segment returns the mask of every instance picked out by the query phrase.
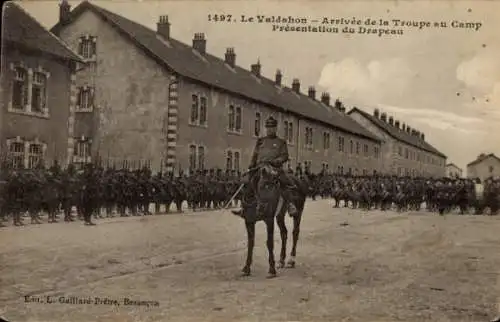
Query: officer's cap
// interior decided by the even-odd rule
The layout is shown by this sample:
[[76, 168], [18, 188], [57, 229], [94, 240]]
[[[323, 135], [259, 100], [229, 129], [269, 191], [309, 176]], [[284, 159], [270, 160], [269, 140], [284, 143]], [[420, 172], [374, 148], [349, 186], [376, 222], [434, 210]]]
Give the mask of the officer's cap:
[[264, 127], [269, 128], [277, 127], [277, 122], [278, 124], [277, 120], [272, 117], [270, 117], [266, 120], [265, 125], [266, 126]]

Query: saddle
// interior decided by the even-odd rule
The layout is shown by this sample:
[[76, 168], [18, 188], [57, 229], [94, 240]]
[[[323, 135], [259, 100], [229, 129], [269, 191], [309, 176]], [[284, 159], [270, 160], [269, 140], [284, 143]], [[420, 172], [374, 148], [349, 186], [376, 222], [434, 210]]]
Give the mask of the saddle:
[[265, 164], [260, 167], [259, 166], [259, 170], [264, 172], [268, 174], [273, 177], [277, 177], [279, 174], [278, 170], [273, 167], [272, 166], [268, 164]]

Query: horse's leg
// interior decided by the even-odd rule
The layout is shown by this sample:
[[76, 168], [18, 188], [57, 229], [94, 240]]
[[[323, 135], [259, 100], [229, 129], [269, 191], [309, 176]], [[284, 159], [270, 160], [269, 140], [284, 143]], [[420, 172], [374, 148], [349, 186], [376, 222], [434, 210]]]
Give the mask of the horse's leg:
[[304, 210], [300, 210], [298, 214], [298, 215], [293, 218], [293, 222], [294, 226], [292, 234], [293, 240], [292, 250], [291, 251], [290, 258], [288, 261], [288, 267], [293, 268], [295, 267], [296, 251], [298, 240], [299, 239], [300, 227], [302, 212]]
[[287, 242], [287, 230], [285, 222], [285, 214], [287, 213], [282, 211], [277, 217], [277, 223], [280, 231], [281, 241], [281, 250], [279, 263], [278, 267], [282, 269], [285, 265], [286, 254]]
[[269, 265], [268, 278], [272, 278], [276, 276], [277, 274], [275, 265], [274, 250], [274, 217], [270, 217], [272, 218], [266, 218], [265, 220], [267, 231], [267, 240], [266, 242], [268, 250], [268, 259]]
[[247, 254], [246, 263], [243, 269], [242, 268], [243, 276], [249, 276], [251, 273], [251, 266], [252, 262], [254, 245], [255, 241], [255, 227], [256, 223], [254, 222], [248, 223], [250, 222], [246, 222], [245, 225], [246, 225], [247, 237]]

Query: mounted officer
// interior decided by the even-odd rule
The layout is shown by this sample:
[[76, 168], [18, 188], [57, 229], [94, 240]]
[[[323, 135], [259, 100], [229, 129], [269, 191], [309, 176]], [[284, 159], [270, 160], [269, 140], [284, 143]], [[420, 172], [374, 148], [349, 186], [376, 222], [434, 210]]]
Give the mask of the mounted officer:
[[[287, 175], [283, 169], [283, 165], [288, 161], [289, 157], [287, 146], [287, 142], [277, 136], [277, 121], [271, 117], [266, 120], [265, 125], [267, 133], [266, 137], [262, 137], [257, 140], [249, 167], [251, 169], [264, 165], [268, 165], [275, 169], [279, 174], [281, 194], [288, 203], [288, 211], [291, 216], [294, 216], [297, 212], [295, 205], [291, 202], [292, 198], [292, 190], [295, 186]], [[251, 187], [246, 187], [244, 194], [244, 204], [250, 204], [254, 202], [255, 196], [251, 191]], [[255, 171], [249, 172], [249, 184], [255, 188]], [[234, 215], [242, 216], [244, 207], [241, 209], [232, 211]]]

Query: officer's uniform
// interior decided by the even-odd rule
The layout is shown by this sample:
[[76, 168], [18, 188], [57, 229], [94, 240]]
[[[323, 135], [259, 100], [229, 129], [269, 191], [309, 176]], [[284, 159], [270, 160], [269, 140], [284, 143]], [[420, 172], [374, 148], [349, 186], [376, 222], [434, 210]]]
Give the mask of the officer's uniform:
[[[265, 137], [259, 138], [256, 143], [251, 161], [249, 167], [250, 170], [263, 164], [270, 164], [279, 174], [281, 186], [281, 192], [284, 198], [289, 202], [288, 213], [293, 216], [298, 212], [292, 202], [291, 204], [292, 197], [291, 190], [294, 186], [294, 185], [283, 169], [283, 165], [289, 160], [287, 142], [276, 135], [268, 135]], [[277, 128], [277, 121], [271, 117], [265, 123], [266, 128]], [[247, 204], [251, 203], [255, 197], [250, 194], [251, 189], [245, 189], [245, 198]], [[254, 185], [254, 181], [255, 175], [251, 173], [250, 176], [249, 184]], [[234, 210], [233, 213], [237, 215], [241, 215], [243, 210]]]

